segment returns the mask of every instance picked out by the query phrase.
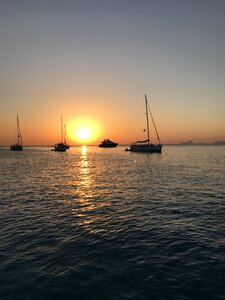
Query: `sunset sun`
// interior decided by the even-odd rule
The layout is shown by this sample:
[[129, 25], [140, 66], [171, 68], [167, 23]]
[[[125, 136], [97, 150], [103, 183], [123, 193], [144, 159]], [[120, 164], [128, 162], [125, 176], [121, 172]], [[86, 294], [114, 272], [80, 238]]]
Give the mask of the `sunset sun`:
[[77, 130], [77, 134], [78, 138], [82, 140], [86, 140], [90, 138], [91, 136], [91, 132], [90, 128], [82, 128]]
[[95, 143], [97, 139], [98, 140], [101, 133], [101, 130], [99, 124], [95, 120], [87, 118], [81, 118], [70, 121], [68, 125], [68, 135], [70, 140], [76, 142], [74, 143], [83, 144], [88, 144]]

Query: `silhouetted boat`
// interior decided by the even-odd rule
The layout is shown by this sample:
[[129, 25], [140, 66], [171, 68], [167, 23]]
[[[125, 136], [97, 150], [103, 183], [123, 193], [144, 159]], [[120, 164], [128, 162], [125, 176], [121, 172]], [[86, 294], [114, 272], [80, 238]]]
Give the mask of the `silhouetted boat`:
[[99, 147], [108, 148], [113, 148], [117, 147], [118, 143], [116, 143], [108, 139], [104, 139], [99, 145]]
[[63, 127], [62, 116], [61, 117], [61, 141], [58, 143], [54, 145], [54, 149], [52, 149], [52, 151], [61, 152], [65, 152], [68, 148], [69, 150], [69, 146], [70, 145], [66, 144], [66, 139], [65, 135], [66, 131], [65, 132], [65, 127]]
[[60, 152], [65, 152], [66, 150], [67, 149], [68, 149], [66, 145], [63, 143], [58, 143], [54, 145], [54, 149], [51, 150], [55, 151]]
[[10, 150], [15, 151], [22, 151], [23, 149], [22, 143], [22, 139], [19, 123], [19, 119], [17, 114], [17, 143], [12, 145], [10, 145]]
[[[138, 141], [134, 143], [131, 144], [130, 148], [126, 148], [125, 151], [151, 153], [161, 153], [162, 149], [162, 145], [158, 134], [154, 120], [150, 109], [148, 105], [147, 97], [145, 94], [146, 117], [147, 135], [147, 139], [142, 141]], [[150, 114], [153, 126], [155, 130], [159, 144], [153, 144], [150, 142], [149, 123], [149, 112]]]

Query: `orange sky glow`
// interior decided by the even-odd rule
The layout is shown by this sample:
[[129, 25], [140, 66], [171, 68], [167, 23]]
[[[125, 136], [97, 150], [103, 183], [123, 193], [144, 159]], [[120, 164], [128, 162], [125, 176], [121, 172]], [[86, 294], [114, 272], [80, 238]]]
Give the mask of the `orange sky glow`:
[[[16, 115], [19, 117], [24, 146], [29, 145], [53, 145], [60, 141], [60, 116], [66, 125], [68, 142], [72, 145], [98, 145], [103, 139], [108, 138], [121, 144], [129, 144], [137, 140], [145, 139], [145, 118], [144, 95], [147, 95], [162, 144], [170, 144], [188, 141], [207, 143], [225, 140], [225, 40], [224, 1], [217, 1], [215, 5], [210, 1], [206, 0], [202, 6], [200, 2], [140, 1], [90, 1], [88, 5], [85, 1], [69, 1], [66, 6], [60, 1], [24, 1], [2, 1], [0, 5], [0, 38], [1, 42], [0, 63], [0, 146], [8, 146], [16, 141]], [[151, 125], [150, 134], [152, 142], [156, 142], [155, 136]]]

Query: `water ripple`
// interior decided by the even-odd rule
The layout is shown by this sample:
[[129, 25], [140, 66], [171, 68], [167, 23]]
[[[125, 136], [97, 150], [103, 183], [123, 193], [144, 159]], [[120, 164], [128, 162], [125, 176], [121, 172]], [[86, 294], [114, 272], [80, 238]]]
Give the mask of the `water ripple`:
[[0, 190], [1, 226], [0, 261], [1, 299], [166, 299], [224, 299], [225, 291], [224, 283], [225, 273], [225, 226], [224, 222], [225, 212], [224, 162], [225, 147], [205, 147], [165, 147], [161, 155], [146, 155], [125, 152], [120, 147], [107, 150], [89, 146], [85, 152], [80, 148], [72, 148], [66, 153], [55, 153], [46, 148], [34, 148], [26, 149], [18, 155], [5, 149], [0, 149], [1, 183]]

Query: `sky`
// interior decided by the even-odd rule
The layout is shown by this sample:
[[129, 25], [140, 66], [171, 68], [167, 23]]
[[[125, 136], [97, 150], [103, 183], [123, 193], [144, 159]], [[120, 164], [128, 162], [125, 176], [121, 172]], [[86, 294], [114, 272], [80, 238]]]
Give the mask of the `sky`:
[[[212, 142], [225, 139], [225, 0], [219, 0], [89, 0], [0, 0], [0, 146], [6, 146], [16, 142], [16, 116], [19, 116], [21, 130], [24, 145], [52, 145], [60, 140], [60, 119], [62, 115], [67, 131], [67, 135], [70, 144], [98, 144], [103, 138], [109, 138], [121, 144], [127, 144], [145, 137], [145, 117], [144, 96], [147, 95], [162, 144], [185, 142], [189, 140], [196, 142]], [[89, 130], [89, 136], [79, 136], [79, 130]], [[150, 126], [151, 141], [155, 142], [154, 132]]]

